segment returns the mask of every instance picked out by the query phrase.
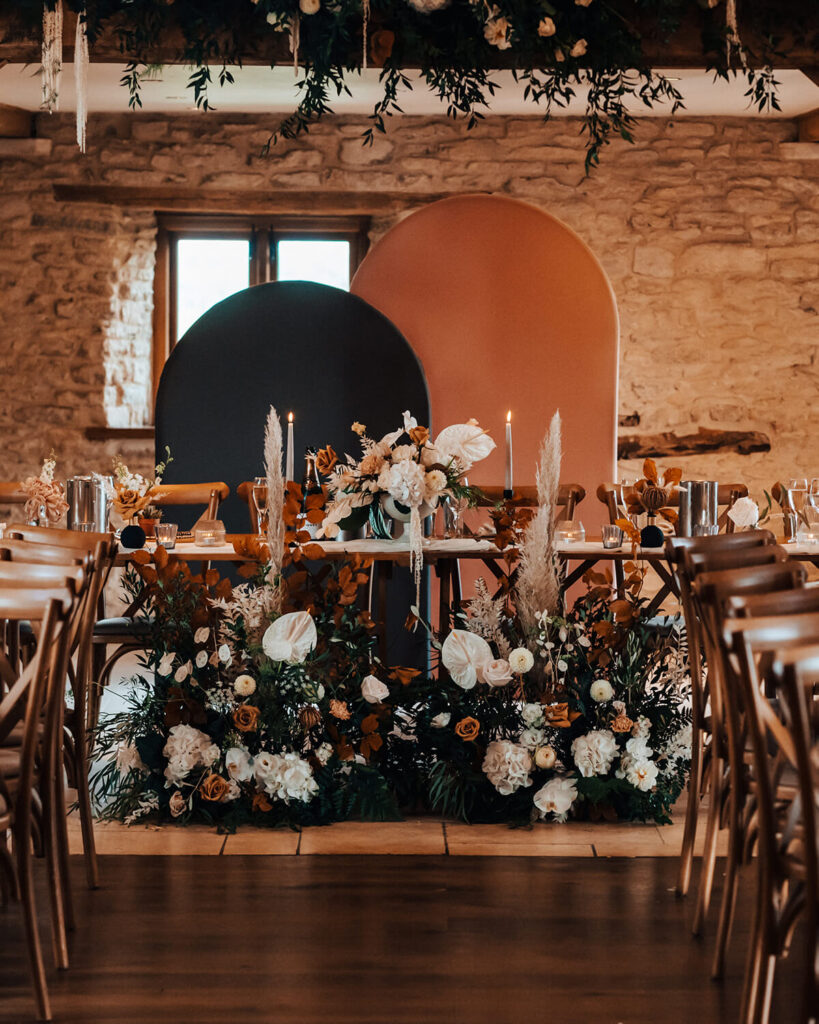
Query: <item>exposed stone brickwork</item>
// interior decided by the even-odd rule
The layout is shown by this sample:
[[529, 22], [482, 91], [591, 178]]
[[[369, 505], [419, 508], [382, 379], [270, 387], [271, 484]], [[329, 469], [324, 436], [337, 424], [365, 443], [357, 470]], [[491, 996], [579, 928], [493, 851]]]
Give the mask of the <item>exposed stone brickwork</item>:
[[[726, 453], [682, 460], [686, 474], [746, 480], [757, 494], [783, 475], [819, 475], [819, 364], [819, 161], [793, 159], [794, 124], [787, 121], [645, 119], [633, 146], [617, 142], [604, 153], [600, 169], [586, 179], [577, 121], [559, 120], [545, 127], [537, 118], [489, 118], [473, 131], [443, 118], [396, 118], [389, 134], [367, 150], [359, 145], [363, 119], [327, 120], [299, 141], [278, 143], [269, 159], [259, 153], [272, 128], [259, 117], [212, 114], [177, 119], [128, 115], [91, 117], [87, 157], [77, 154], [70, 116], [38, 117], [38, 135], [54, 140], [50, 156], [0, 159], [0, 438], [0, 480], [32, 473], [41, 454], [54, 446], [64, 473], [105, 467], [117, 448], [143, 469], [152, 461], [147, 444], [89, 443], [82, 433], [87, 426], [130, 426], [150, 422], [150, 355], [155, 222], [151, 212], [55, 202], [50, 188], [54, 182], [297, 190], [321, 189], [407, 191], [419, 196], [444, 190], [492, 191], [536, 202], [575, 229], [597, 254], [613, 282], [622, 322], [620, 412], [640, 414], [640, 426], [627, 432], [691, 432], [697, 427], [761, 430], [772, 437], [772, 452], [743, 457]], [[380, 218], [373, 225], [374, 239], [389, 228], [394, 218]]]

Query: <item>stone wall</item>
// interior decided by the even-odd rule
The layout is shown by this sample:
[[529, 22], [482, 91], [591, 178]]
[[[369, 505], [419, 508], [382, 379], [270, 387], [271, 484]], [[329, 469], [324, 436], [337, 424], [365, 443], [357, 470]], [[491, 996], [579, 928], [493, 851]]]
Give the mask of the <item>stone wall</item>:
[[[492, 191], [535, 202], [573, 227], [598, 255], [613, 282], [622, 321], [620, 413], [640, 415], [639, 433], [688, 432], [699, 427], [762, 430], [772, 438], [772, 452], [747, 456], [725, 453], [681, 460], [686, 474], [746, 480], [756, 493], [787, 474], [819, 475], [817, 330], [819, 299], [819, 160], [794, 159], [794, 123], [751, 119], [675, 120], [648, 118], [640, 123], [636, 145], [613, 143], [592, 176], [585, 177], [577, 121], [559, 120], [544, 127], [538, 118], [488, 118], [473, 131], [443, 118], [395, 118], [389, 135], [367, 150], [358, 142], [364, 119], [328, 120], [299, 141], [278, 143], [269, 159], [259, 153], [272, 128], [259, 117], [209, 114], [176, 119], [127, 114], [91, 118], [88, 155], [76, 152], [71, 117], [38, 117], [37, 134], [53, 141], [50, 155], [0, 159], [0, 439], [0, 480], [33, 472], [41, 455], [54, 446], [64, 473], [106, 467], [115, 449], [144, 469], [153, 459], [147, 443], [89, 442], [83, 435], [88, 426], [131, 426], [150, 422], [150, 353], [155, 222], [152, 212], [54, 201], [53, 182], [259, 189], [404, 191], [418, 197], [445, 190]], [[390, 226], [391, 217], [373, 223], [374, 239]]]

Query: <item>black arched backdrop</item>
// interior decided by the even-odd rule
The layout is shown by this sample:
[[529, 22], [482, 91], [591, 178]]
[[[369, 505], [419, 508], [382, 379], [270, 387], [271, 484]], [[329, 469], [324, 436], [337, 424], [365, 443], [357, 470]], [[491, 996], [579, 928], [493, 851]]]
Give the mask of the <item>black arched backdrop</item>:
[[[361, 299], [339, 289], [308, 282], [277, 282], [246, 289], [213, 306], [193, 325], [173, 349], [161, 376], [156, 403], [156, 446], [158, 459], [168, 444], [174, 457], [165, 477], [167, 483], [223, 480], [232, 490], [220, 513], [228, 532], [246, 532], [249, 527], [247, 507], [234, 491], [241, 482], [263, 474], [263, 442], [265, 421], [271, 403], [279, 411], [285, 437], [287, 412], [295, 413], [295, 478], [302, 480], [305, 447], [332, 444], [337, 452], [359, 455], [358, 439], [349, 428], [355, 420], [366, 423], [369, 435], [377, 438], [402, 424], [402, 411], [409, 408], [421, 423], [429, 424], [429, 398], [423, 369], [405, 338], [385, 316]], [[410, 588], [401, 585], [403, 615], [410, 604]], [[395, 617], [400, 613], [396, 594]]]

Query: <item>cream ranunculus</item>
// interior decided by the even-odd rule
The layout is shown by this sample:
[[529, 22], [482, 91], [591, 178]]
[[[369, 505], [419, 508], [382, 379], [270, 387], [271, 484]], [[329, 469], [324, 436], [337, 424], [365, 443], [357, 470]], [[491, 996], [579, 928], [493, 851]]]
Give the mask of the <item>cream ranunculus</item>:
[[513, 678], [509, 662], [504, 659], [495, 659], [486, 663], [483, 668], [481, 675], [482, 680], [491, 687], [500, 687], [506, 685]]
[[513, 650], [509, 655], [508, 662], [512, 672], [515, 674], [521, 675], [530, 671], [534, 665], [534, 655], [526, 648], [520, 647]]
[[317, 641], [317, 632], [314, 620], [307, 611], [284, 613], [270, 625], [263, 636], [262, 645], [264, 652], [270, 660], [292, 664], [300, 664], [304, 662], [311, 650], [315, 648]]
[[590, 691], [591, 698], [596, 702], [601, 703], [609, 701], [613, 697], [614, 691], [610, 683], [604, 679], [598, 679], [591, 684]]
[[249, 781], [253, 776], [253, 760], [249, 752], [243, 747], [233, 747], [228, 750], [225, 755], [225, 768], [230, 779], [240, 782]]
[[254, 678], [247, 674], [241, 674], [234, 681], [233, 687], [236, 694], [242, 697], [247, 697], [253, 694], [256, 689], [256, 682]]
[[361, 686], [361, 693], [363, 698], [369, 703], [382, 703], [389, 695], [389, 688], [374, 675], [368, 675], [363, 680]]
[[733, 505], [727, 514], [734, 524], [740, 528], [751, 528], [757, 525], [759, 518], [759, 509], [755, 501], [749, 497], [740, 497]]
[[455, 629], [451, 631], [443, 643], [441, 651], [441, 661], [455, 683], [464, 690], [472, 689], [476, 684], [486, 665], [493, 660], [492, 650], [486, 640], [468, 631]]
[[571, 749], [576, 766], [583, 777], [589, 777], [608, 774], [618, 750], [617, 742], [613, 733], [608, 730], [593, 730], [586, 734], [578, 737], [573, 741]]
[[434, 447], [444, 461], [451, 459], [457, 460], [460, 469], [465, 472], [475, 463], [487, 457], [495, 447], [495, 442], [477, 423], [453, 424], [445, 429], [435, 439]]
[[556, 32], [556, 26], [554, 20], [549, 17], [544, 17], [539, 22], [537, 30], [538, 35], [542, 37], [552, 37]]
[[445, 474], [439, 469], [433, 469], [426, 473], [425, 486], [425, 495], [428, 503], [434, 503], [447, 485], [447, 479]]
[[555, 776], [546, 783], [535, 795], [533, 799], [534, 804], [540, 813], [541, 818], [545, 818], [547, 814], [552, 814], [556, 820], [562, 821], [566, 818], [571, 807], [577, 797], [577, 789], [575, 780], [569, 777], [561, 776]]

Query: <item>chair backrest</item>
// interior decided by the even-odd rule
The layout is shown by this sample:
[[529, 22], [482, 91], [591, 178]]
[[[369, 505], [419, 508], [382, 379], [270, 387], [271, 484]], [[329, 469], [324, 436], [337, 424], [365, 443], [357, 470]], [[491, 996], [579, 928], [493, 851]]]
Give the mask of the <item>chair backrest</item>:
[[214, 482], [168, 484], [162, 483], [155, 489], [156, 495], [152, 495], [152, 503], [161, 508], [167, 507], [190, 506], [200, 505], [205, 506], [199, 518], [212, 520], [218, 518], [220, 503], [230, 495], [230, 488], [226, 483], [219, 481]]
[[86, 551], [93, 551], [98, 542], [114, 543], [114, 533], [84, 532], [58, 528], [15, 524], [6, 531], [2, 540], [21, 540], [34, 544], [45, 544], [62, 548]]
[[697, 537], [670, 537], [666, 539], [665, 546], [666, 557], [672, 565], [682, 564], [685, 550], [692, 553], [714, 551], [731, 551], [747, 547], [762, 547], [776, 544], [776, 539], [773, 533], [767, 530], [754, 530], [737, 533], [729, 533]]
[[723, 550], [694, 551], [686, 550], [683, 556], [683, 563], [687, 572], [693, 578], [704, 572], [712, 572], [744, 567], [768, 565], [787, 562], [789, 558], [788, 553], [776, 544], [751, 547], [743, 547], [729, 551]]
[[[614, 523], [625, 514], [625, 506], [628, 495], [633, 492], [633, 488], [619, 483], [606, 482], [598, 486], [597, 493], [598, 500], [606, 506], [609, 514], [610, 523]], [[720, 483], [718, 487], [718, 525], [731, 535], [734, 531], [733, 521], [729, 519], [727, 513], [738, 499], [748, 495], [748, 489], [746, 485], [737, 483]]]
[[52, 587], [65, 585], [68, 580], [76, 587], [81, 583], [86, 575], [86, 569], [81, 565], [56, 565], [0, 560], [0, 587], [8, 588], [43, 587]]
[[[518, 507], [538, 507], [537, 487], [533, 486], [520, 486], [515, 488], [511, 499], [504, 499], [504, 488], [499, 486], [482, 486], [481, 489], [486, 498], [478, 503], [485, 507], [493, 506], [505, 500]], [[559, 486], [556, 515], [556, 520], [573, 520], [576, 508], [585, 497], [586, 491], [581, 485], [574, 483], [561, 483]]]
[[87, 557], [87, 553], [79, 549], [74, 549], [52, 544], [38, 543], [4, 537], [0, 541], [0, 560], [19, 561], [46, 564], [65, 564], [82, 565]]
[[744, 618], [819, 612], [819, 587], [801, 587], [797, 589], [783, 590], [778, 589], [771, 593], [732, 595], [725, 603], [727, 616]]

